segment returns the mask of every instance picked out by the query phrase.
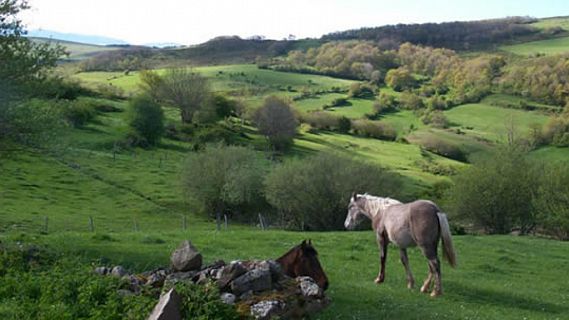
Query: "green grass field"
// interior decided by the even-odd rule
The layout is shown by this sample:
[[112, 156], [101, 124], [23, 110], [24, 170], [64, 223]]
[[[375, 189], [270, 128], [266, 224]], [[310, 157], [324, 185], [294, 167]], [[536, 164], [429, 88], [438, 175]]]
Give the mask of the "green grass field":
[[506, 51], [519, 55], [528, 56], [528, 55], [543, 54], [549, 55], [565, 53], [569, 52], [569, 37], [563, 37], [559, 38], [529, 42], [513, 45], [505, 46], [501, 46], [500, 49]]
[[555, 27], [560, 27], [564, 29], [569, 31], [569, 17], [565, 16], [566, 17], [559, 17], [540, 19], [539, 21], [532, 24], [531, 25], [541, 29], [545, 29]]

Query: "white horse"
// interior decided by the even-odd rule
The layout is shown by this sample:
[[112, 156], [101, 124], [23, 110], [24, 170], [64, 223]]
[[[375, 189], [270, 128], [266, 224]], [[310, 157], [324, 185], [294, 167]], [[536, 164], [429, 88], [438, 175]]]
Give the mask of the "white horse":
[[351, 198], [348, 209], [348, 214], [344, 224], [347, 229], [353, 229], [358, 222], [358, 218], [362, 215], [370, 219], [377, 238], [380, 254], [380, 268], [378, 276], [374, 281], [378, 284], [384, 282], [385, 276], [385, 264], [387, 253], [387, 246], [390, 241], [399, 247], [401, 261], [406, 270], [408, 288], [414, 288], [414, 279], [410, 269], [406, 249], [409, 247], [418, 246], [428, 261], [429, 273], [420, 290], [425, 293], [429, 291], [434, 278], [434, 288], [431, 294], [433, 297], [442, 294], [440, 263], [437, 254], [438, 241], [442, 237], [443, 249], [443, 255], [452, 267], [456, 267], [456, 256], [452, 244], [451, 234], [446, 215], [433, 202], [425, 200], [418, 200], [410, 203], [404, 204], [394, 199], [377, 197], [365, 194], [360, 196], [354, 193]]

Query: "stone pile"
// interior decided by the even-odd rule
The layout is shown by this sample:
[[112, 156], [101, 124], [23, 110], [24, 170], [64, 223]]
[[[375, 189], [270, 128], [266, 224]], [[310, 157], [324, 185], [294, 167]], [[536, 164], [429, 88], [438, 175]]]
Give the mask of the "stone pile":
[[[329, 303], [329, 299], [324, 295], [324, 291], [309, 277], [303, 277], [291, 278], [284, 274], [279, 264], [272, 260], [246, 261], [233, 261], [227, 264], [223, 261], [217, 261], [207, 266], [202, 266], [202, 256], [194, 246], [189, 241], [185, 241], [171, 254], [171, 268], [162, 268], [136, 275], [130, 274], [119, 265], [112, 268], [99, 267], [94, 270], [97, 274], [119, 277], [128, 281], [129, 285], [128, 290], [121, 290], [122, 295], [138, 294], [145, 285], [156, 288], [169, 287], [178, 282], [189, 282], [198, 284], [215, 283], [221, 291], [220, 299], [227, 304], [234, 305], [241, 314], [258, 319], [271, 319], [275, 317], [282, 319], [296, 319], [321, 310]], [[148, 320], [180, 319], [179, 314], [180, 299], [175, 290], [171, 289], [162, 296]]]

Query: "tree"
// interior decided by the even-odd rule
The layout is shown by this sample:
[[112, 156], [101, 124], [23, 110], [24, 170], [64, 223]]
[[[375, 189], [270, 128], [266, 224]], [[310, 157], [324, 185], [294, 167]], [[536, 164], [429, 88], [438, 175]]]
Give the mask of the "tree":
[[397, 103], [396, 98], [392, 95], [382, 92], [377, 100], [374, 102], [373, 107], [375, 114], [379, 115], [383, 113], [394, 111], [395, 111], [397, 107]]
[[261, 205], [263, 201], [262, 196], [262, 183], [267, 163], [254, 151], [245, 147], [235, 146], [209, 145], [201, 152], [190, 154], [184, 164], [184, 170], [182, 183], [189, 199], [203, 211], [210, 216], [219, 216], [226, 211], [238, 212], [245, 208], [249, 208]]
[[292, 142], [299, 124], [291, 107], [288, 103], [280, 98], [273, 96], [271, 96], [266, 98], [262, 106], [255, 112], [254, 121], [260, 132], [262, 134], [267, 138], [275, 150], [282, 150], [289, 146]]
[[132, 99], [129, 104], [129, 112], [128, 116], [129, 120], [129, 126], [133, 129], [136, 139], [143, 145], [154, 145], [159, 142], [164, 132], [164, 114], [160, 105], [148, 96], [139, 96]]
[[539, 185], [538, 192], [533, 202], [533, 204], [536, 209], [538, 220], [541, 227], [548, 233], [562, 240], [569, 240], [569, 165], [565, 163], [546, 164], [538, 182]]
[[399, 100], [399, 104], [401, 108], [409, 110], [416, 110], [421, 109], [425, 106], [424, 105], [422, 98], [417, 95], [413, 93], [408, 91], [405, 91], [400, 95]]
[[367, 192], [377, 195], [398, 197], [400, 193], [401, 182], [398, 176], [376, 165], [358, 161], [348, 157], [332, 154], [321, 153], [306, 159], [289, 161], [284, 163], [269, 173], [265, 180], [265, 194], [267, 201], [279, 211], [283, 223], [290, 228], [305, 230], [342, 230], [350, 195], [354, 191], [363, 193]]
[[514, 145], [501, 147], [488, 157], [477, 162], [456, 176], [454, 186], [451, 190], [451, 196], [455, 211], [458, 217], [472, 223], [476, 226], [482, 228], [489, 233], [508, 233], [514, 228], [520, 228], [521, 233], [526, 233], [534, 228], [536, 223], [535, 214], [532, 204], [532, 200], [537, 189], [536, 181], [539, 181], [535, 165], [527, 158], [526, 154], [520, 147]]
[[27, 81], [41, 79], [46, 75], [46, 71], [55, 66], [57, 61], [65, 52], [63, 47], [47, 43], [41, 44], [35, 43], [24, 37], [26, 33], [22, 23], [16, 16], [20, 12], [29, 8], [27, 0], [0, 0], [0, 81], [7, 83], [15, 83], [22, 84]]
[[392, 69], [387, 72], [385, 79], [386, 84], [391, 87], [396, 91], [400, 91], [406, 89], [410, 89], [414, 87], [416, 82], [413, 76], [409, 70], [405, 67], [401, 67], [396, 69]]
[[149, 71], [143, 72], [141, 76], [141, 86], [143, 90], [156, 99], [163, 102], [179, 108], [180, 109], [181, 119], [183, 123], [191, 123], [197, 113], [201, 113], [201, 120], [210, 119], [210, 114], [215, 114], [215, 107], [212, 101], [213, 98], [209, 82], [204, 76], [189, 69], [185, 68], [174, 68], [167, 70], [165, 74], [161, 76], [155, 72]]

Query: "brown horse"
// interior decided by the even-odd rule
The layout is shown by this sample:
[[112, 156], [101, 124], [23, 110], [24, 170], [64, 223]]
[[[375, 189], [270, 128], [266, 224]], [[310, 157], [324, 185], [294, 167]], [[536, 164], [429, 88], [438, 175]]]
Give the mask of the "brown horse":
[[452, 243], [450, 231], [446, 216], [432, 201], [420, 200], [405, 204], [393, 199], [376, 197], [365, 194], [359, 196], [354, 193], [349, 204], [345, 225], [346, 229], [353, 229], [357, 223], [360, 214], [372, 220], [372, 225], [376, 235], [380, 253], [380, 268], [378, 276], [374, 281], [379, 284], [385, 281], [385, 265], [388, 243], [392, 242], [400, 248], [400, 259], [406, 270], [408, 288], [413, 288], [414, 280], [410, 269], [406, 250], [408, 247], [419, 246], [423, 254], [428, 259], [429, 273], [420, 291], [425, 293], [429, 291], [434, 276], [434, 288], [431, 294], [433, 297], [442, 294], [440, 263], [437, 253], [438, 242], [442, 237], [443, 255], [452, 267], [456, 267], [456, 258]]
[[312, 245], [311, 240], [304, 240], [301, 244], [294, 247], [282, 256], [276, 260], [282, 267], [285, 274], [291, 277], [295, 278], [299, 276], [309, 276], [325, 291], [328, 287], [328, 279], [318, 259], [318, 254], [316, 250]]

